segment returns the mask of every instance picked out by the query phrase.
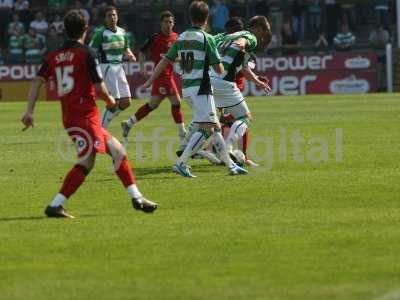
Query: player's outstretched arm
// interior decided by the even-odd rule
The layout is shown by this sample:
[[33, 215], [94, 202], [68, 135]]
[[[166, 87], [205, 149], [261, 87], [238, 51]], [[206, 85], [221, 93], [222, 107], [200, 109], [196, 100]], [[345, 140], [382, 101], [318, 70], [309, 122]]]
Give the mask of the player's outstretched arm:
[[37, 76], [31, 83], [29, 92], [28, 96], [28, 100], [27, 107], [26, 111], [21, 119], [21, 121], [24, 125], [25, 127], [21, 130], [26, 131], [29, 127], [33, 127], [34, 125], [34, 121], [33, 116], [36, 103], [36, 102], [38, 98], [39, 92], [42, 85], [45, 81], [45, 79], [39, 76]]
[[103, 81], [102, 81], [95, 84], [96, 94], [105, 101], [107, 109], [111, 110], [112, 111], [115, 107], [116, 109], [117, 104], [115, 100], [109, 93]]
[[157, 65], [153, 71], [152, 75], [150, 77], [142, 86], [142, 88], [146, 88], [150, 87], [153, 83], [167, 67], [171, 62], [168, 59], [164, 58], [157, 64]]
[[269, 84], [269, 80], [265, 77], [259, 76], [254, 73], [250, 68], [246, 67], [242, 69], [243, 74], [247, 80], [254, 82], [256, 84], [257, 88], [261, 89], [267, 92], [271, 92], [271, 88]]

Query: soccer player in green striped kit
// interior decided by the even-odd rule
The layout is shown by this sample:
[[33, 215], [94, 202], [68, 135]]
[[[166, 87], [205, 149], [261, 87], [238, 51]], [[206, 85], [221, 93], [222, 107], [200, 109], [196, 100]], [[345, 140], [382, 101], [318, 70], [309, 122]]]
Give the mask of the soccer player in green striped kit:
[[242, 137], [246, 131], [251, 121], [251, 114], [244, 97], [241, 92], [236, 83], [236, 78], [239, 71], [243, 71], [245, 78], [255, 83], [258, 88], [263, 90], [268, 93], [271, 89], [267, 81], [255, 74], [248, 66], [248, 62], [252, 55], [257, 51], [264, 51], [271, 39], [272, 34], [269, 23], [266, 17], [262, 16], [255, 16], [249, 20], [249, 31], [239, 31], [231, 34], [215, 36], [224, 69], [224, 72], [218, 73], [211, 70], [210, 75], [214, 93], [216, 107], [224, 109], [224, 113], [229, 114], [234, 117], [234, 122], [231, 127], [226, 142], [228, 152], [232, 151], [233, 145], [237, 143], [238, 139]]
[[247, 174], [246, 170], [236, 165], [229, 157], [224, 140], [221, 133], [221, 128], [217, 116], [209, 74], [210, 65], [216, 74], [222, 74], [224, 71], [220, 56], [217, 50], [215, 41], [213, 37], [204, 31], [207, 24], [209, 13], [208, 5], [202, 1], [193, 1], [189, 8], [189, 15], [193, 26], [180, 35], [176, 43], [171, 47], [169, 51], [156, 67], [152, 75], [143, 86], [143, 88], [149, 87], [165, 68], [171, 63], [179, 60], [182, 72], [183, 97], [187, 100], [193, 111], [193, 125], [196, 129], [183, 153], [178, 159], [173, 167], [175, 172], [185, 177], [196, 177], [190, 171], [187, 165], [189, 158], [198, 151], [209, 137], [213, 135], [217, 149], [221, 158], [228, 167], [231, 175]]
[[115, 110], [105, 109], [102, 116], [101, 124], [103, 128], [107, 128], [110, 122], [122, 111], [130, 106], [131, 96], [130, 89], [122, 63], [124, 55], [129, 61], [136, 61], [136, 59], [130, 48], [129, 42], [125, 30], [117, 26], [118, 18], [118, 13], [116, 7], [110, 6], [105, 9], [105, 18], [104, 16], [105, 25], [96, 30], [94, 35], [89, 45], [96, 50], [99, 56], [101, 69], [104, 80], [108, 89], [119, 105]]

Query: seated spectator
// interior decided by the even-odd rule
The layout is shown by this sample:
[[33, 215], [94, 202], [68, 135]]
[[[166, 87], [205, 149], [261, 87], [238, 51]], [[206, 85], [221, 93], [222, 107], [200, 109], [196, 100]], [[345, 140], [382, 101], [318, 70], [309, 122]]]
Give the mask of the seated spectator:
[[17, 11], [24, 11], [29, 9], [29, 2], [26, 0], [15, 0], [14, 6], [14, 10]]
[[64, 40], [64, 38], [60, 35], [58, 33], [54, 27], [50, 27], [48, 35], [46, 39], [46, 52], [54, 51], [55, 50], [61, 46]]
[[54, 28], [57, 33], [57, 34], [62, 35], [64, 32], [64, 23], [60, 16], [60, 15], [56, 14], [54, 20], [51, 24], [50, 27], [50, 29]]
[[26, 63], [37, 64], [41, 63], [42, 61], [42, 57], [45, 51], [45, 38], [41, 35], [37, 34], [35, 29], [31, 27], [28, 32], [25, 36], [24, 40], [25, 56]]
[[324, 52], [328, 50], [329, 48], [329, 44], [327, 39], [326, 36], [325, 32], [321, 31], [317, 40], [314, 45], [316, 49], [320, 52]]
[[22, 32], [20, 27], [16, 27], [9, 37], [8, 48], [8, 61], [11, 63], [23, 63], [24, 61], [24, 41], [23, 32]]
[[30, 24], [30, 28], [33, 28], [35, 32], [35, 34], [41, 35], [44, 37], [46, 36], [48, 28], [48, 24], [43, 13], [42, 12], [38, 12], [35, 16], [35, 20], [33, 20]]
[[67, 7], [68, 1], [66, 0], [48, 0], [48, 6], [50, 7], [59, 8], [63, 8]]
[[372, 47], [374, 47], [376, 49], [382, 49], [386, 47], [386, 43], [387, 45], [390, 41], [390, 36], [389, 32], [385, 29], [383, 25], [382, 25], [378, 28], [374, 28], [370, 34], [369, 39], [369, 41]]
[[281, 35], [282, 43], [282, 53], [285, 54], [290, 55], [299, 53], [298, 52], [298, 48], [299, 48], [297, 35], [294, 33], [291, 22], [287, 21], [283, 23]]
[[310, 34], [309, 35], [311, 39], [315, 39], [316, 37], [316, 33], [318, 33], [320, 29], [321, 25], [321, 8], [319, 2], [321, 1], [317, 0], [308, 0], [309, 4], [307, 8], [307, 23], [308, 30]]
[[214, 34], [222, 32], [224, 32], [224, 28], [225, 24], [229, 18], [230, 13], [228, 7], [220, 0], [214, 0], [214, 5], [211, 6], [210, 13], [211, 18], [212, 16], [211, 27], [212, 31]]
[[349, 30], [349, 26], [345, 23], [341, 25], [340, 32], [335, 36], [334, 41], [335, 49], [338, 51], [350, 51], [355, 42], [355, 37], [351, 31]]
[[25, 33], [25, 28], [24, 24], [20, 21], [19, 15], [18, 13], [14, 13], [12, 17], [12, 21], [9, 23], [8, 28], [8, 34], [11, 35], [15, 32], [16, 29], [18, 29], [21, 34]]
[[342, 17], [343, 22], [347, 23], [351, 31], [355, 31], [356, 27], [356, 21], [355, 4], [356, 0], [342, 0], [340, 1], [340, 6]]

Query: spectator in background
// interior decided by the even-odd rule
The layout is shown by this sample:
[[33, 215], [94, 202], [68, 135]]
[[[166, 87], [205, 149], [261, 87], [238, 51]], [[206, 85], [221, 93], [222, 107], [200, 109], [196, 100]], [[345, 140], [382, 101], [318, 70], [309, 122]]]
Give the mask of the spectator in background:
[[321, 10], [319, 0], [308, 0], [307, 15], [307, 27], [310, 34], [309, 35], [311, 39], [315, 39], [317, 35], [317, 34], [320, 30], [321, 24]]
[[291, 22], [289, 21], [285, 21], [282, 26], [281, 38], [282, 44], [282, 53], [288, 55], [290, 55], [297, 54], [299, 50], [298, 38], [296, 34], [294, 33]]
[[53, 21], [50, 25], [50, 29], [55, 29], [58, 35], [62, 35], [64, 32], [64, 23], [60, 16], [60, 15], [56, 14]]
[[269, 13], [269, 9], [267, 1], [263, 0], [256, 0], [254, 6], [254, 15], [262, 15], [266, 17], [267, 17]]
[[28, 34], [25, 35], [24, 39], [25, 57], [26, 63], [34, 64], [38, 64], [42, 62], [42, 57], [45, 51], [45, 38], [41, 35], [37, 34], [35, 29], [33, 27], [29, 28]]
[[356, 23], [355, 4], [355, 0], [341, 0], [340, 3], [341, 12], [342, 18], [342, 23], [347, 23], [350, 29], [350, 30], [354, 32], [356, 28]]
[[21, 34], [25, 33], [25, 28], [24, 24], [20, 21], [19, 15], [18, 13], [14, 13], [12, 17], [12, 21], [8, 24], [8, 30], [7, 30], [9, 35], [12, 35], [17, 28]]
[[350, 51], [355, 42], [355, 37], [352, 32], [351, 32], [347, 23], [343, 23], [341, 26], [340, 32], [335, 36], [334, 41], [335, 49], [338, 51]]
[[15, 0], [14, 6], [14, 10], [17, 11], [27, 11], [29, 8], [29, 2], [26, 0]]
[[44, 37], [46, 36], [48, 28], [49, 27], [44, 15], [42, 12], [38, 12], [35, 16], [35, 20], [33, 20], [30, 24], [30, 28], [33, 28], [35, 33], [36, 34], [41, 35]]
[[9, 63], [23, 63], [24, 61], [24, 42], [23, 33], [20, 28], [21, 27], [15, 27], [9, 38], [8, 45], [8, 59]]
[[76, 0], [74, 3], [74, 9], [75, 9], [81, 12], [85, 19], [87, 23], [88, 25], [90, 20], [90, 15], [88, 11], [84, 8], [82, 2], [78, 0]]
[[47, 52], [53, 51], [60, 47], [64, 40], [64, 38], [60, 35], [58, 33], [54, 27], [50, 27], [46, 40], [45, 45], [46, 49], [44, 50]]
[[325, 6], [326, 26], [326, 33], [327, 39], [330, 44], [334, 41], [333, 40], [337, 33], [338, 20], [339, 16], [339, 9], [338, 5], [335, 0], [325, 0]]
[[211, 6], [210, 11], [210, 15], [212, 19], [211, 23], [211, 27], [212, 31], [214, 34], [224, 32], [225, 23], [226, 23], [229, 18], [230, 13], [228, 8], [224, 3], [224, 1], [218, 0], [214, 0], [214, 5]]
[[303, 0], [293, 0], [291, 4], [291, 8], [290, 8], [292, 19], [293, 29], [296, 35], [298, 36], [299, 40], [303, 40], [304, 36], [305, 26], [305, 17], [304, 19], [305, 9], [306, 5], [304, 4]]
[[326, 52], [329, 48], [329, 44], [327, 39], [326, 36], [325, 32], [321, 31], [319, 32], [319, 36], [317, 40], [314, 45], [317, 51], [320, 52]]
[[5, 43], [7, 25], [8, 25], [11, 15], [14, 2], [13, 0], [0, 0], [0, 45], [4, 45]]
[[269, 10], [269, 20], [271, 25], [271, 29], [273, 33], [279, 33], [282, 27], [283, 17], [282, 4], [280, 0], [268, 0]]
[[378, 49], [385, 49], [386, 45], [390, 42], [390, 35], [388, 31], [382, 25], [378, 28], [374, 28], [370, 34], [369, 39], [370, 44], [373, 48]]
[[389, 23], [389, 1], [387, 0], [376, 0], [375, 3], [374, 9], [376, 14], [376, 19], [378, 26], [382, 26], [389, 32], [390, 32]]

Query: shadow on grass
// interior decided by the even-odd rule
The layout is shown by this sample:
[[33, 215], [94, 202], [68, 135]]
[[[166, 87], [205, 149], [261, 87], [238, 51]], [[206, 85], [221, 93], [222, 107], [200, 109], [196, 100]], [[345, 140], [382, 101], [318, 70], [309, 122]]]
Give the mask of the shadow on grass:
[[[167, 166], [165, 167], [143, 167], [145, 168], [138, 167], [134, 169], [134, 171], [136, 175], [139, 179], [178, 179], [182, 177], [177, 175], [172, 171], [172, 166]], [[213, 166], [209, 165], [194, 165], [192, 169], [194, 172], [201, 173], [209, 173], [214, 172], [216, 171], [218, 167]], [[159, 175], [160, 176], [155, 176], [155, 175]]]
[[[50, 218], [46, 216], [25, 216], [23, 217], [12, 217], [0, 218], [0, 224], [1, 222], [18, 221], [29, 221], [48, 220], [62, 220], [66, 218]], [[91, 215], [87, 214], [86, 215], [82, 215], [76, 216], [77, 219], [84, 218], [89, 218], [98, 216], [96, 215]]]

